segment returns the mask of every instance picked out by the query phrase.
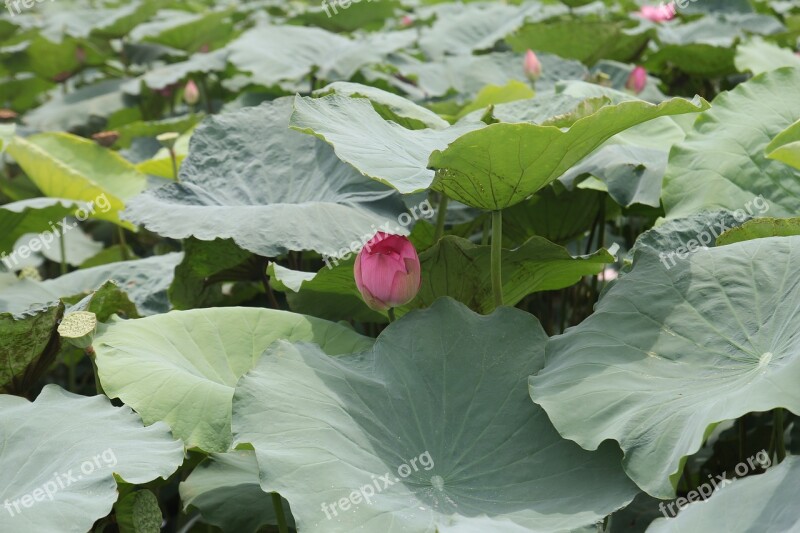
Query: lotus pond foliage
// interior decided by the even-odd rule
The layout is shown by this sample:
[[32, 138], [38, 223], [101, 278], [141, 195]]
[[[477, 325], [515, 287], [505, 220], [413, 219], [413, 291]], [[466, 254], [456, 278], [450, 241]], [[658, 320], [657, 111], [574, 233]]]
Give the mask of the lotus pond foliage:
[[0, 24], [0, 533], [480, 533], [794, 532], [800, 523], [800, 4], [782, 0], [539, 0], [487, 1], [387, 0], [191, 0], [8, 0]]

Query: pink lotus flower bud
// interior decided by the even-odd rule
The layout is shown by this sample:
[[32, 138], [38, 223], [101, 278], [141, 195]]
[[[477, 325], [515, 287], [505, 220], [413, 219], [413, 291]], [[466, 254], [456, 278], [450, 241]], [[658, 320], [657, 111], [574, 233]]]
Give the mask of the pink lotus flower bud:
[[542, 68], [541, 64], [536, 55], [533, 51], [529, 49], [525, 54], [524, 63], [524, 71], [526, 75], [532, 80], [537, 80], [541, 76]]
[[401, 27], [408, 27], [412, 25], [414, 21], [413, 20], [410, 16], [406, 15], [404, 15], [401, 19], [400, 23]]
[[185, 88], [183, 97], [185, 102], [190, 105], [195, 105], [199, 100], [200, 94], [197, 86], [193, 80], [189, 80]]
[[419, 290], [421, 282], [421, 270], [419, 258], [413, 245], [406, 237], [379, 232], [360, 251], [355, 261], [354, 274], [357, 287], [367, 305], [373, 310], [380, 311], [403, 305], [413, 300]]
[[659, 6], [642, 6], [636, 14], [640, 17], [647, 19], [653, 22], [662, 22], [670, 20], [674, 18], [676, 14], [676, 9], [674, 3], [670, 2], [669, 4], [662, 4]]
[[637, 94], [641, 93], [644, 89], [647, 83], [647, 72], [642, 66], [636, 66], [629, 76], [625, 86], [629, 90]]

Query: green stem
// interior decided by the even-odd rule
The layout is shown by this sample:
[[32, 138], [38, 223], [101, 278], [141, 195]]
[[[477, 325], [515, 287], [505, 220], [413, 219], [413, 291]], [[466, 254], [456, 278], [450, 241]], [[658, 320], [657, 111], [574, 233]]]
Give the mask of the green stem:
[[438, 209], [436, 227], [434, 237], [434, 242], [438, 242], [444, 234], [444, 229], [449, 198], [443, 193], [440, 193], [440, 200], [438, 205]]
[[90, 359], [92, 363], [96, 390], [97, 395], [103, 395], [105, 394], [100, 381], [99, 377], [98, 368], [95, 359], [94, 350], [91, 346], [85, 350], [87, 355]]
[[782, 408], [776, 408], [773, 413], [774, 419], [774, 427], [776, 443], [777, 462], [782, 462], [786, 455], [786, 451], [784, 439], [784, 414]]
[[64, 231], [60, 233], [59, 241], [60, 253], [60, 271], [61, 275], [67, 274], [68, 269], [66, 259], [66, 251]]
[[503, 306], [502, 281], [501, 264], [502, 242], [502, 210], [492, 211], [492, 228], [491, 251], [491, 268], [492, 288], [496, 307]]
[[395, 311], [394, 308], [389, 308], [388, 311], [388, 315], [390, 323], [395, 321], [396, 319]]
[[271, 493], [272, 501], [276, 515], [277, 520], [278, 524], [279, 533], [288, 533], [289, 531], [285, 514], [282, 505], [281, 497], [277, 492]]
[[171, 160], [173, 175], [175, 181], [180, 182], [178, 175], [178, 170], [176, 154], [173, 148], [169, 148], [169, 152]]
[[124, 231], [126, 231], [121, 226], [117, 226], [121, 249], [121, 256], [124, 261], [128, 261], [130, 258], [128, 251], [126, 239]]

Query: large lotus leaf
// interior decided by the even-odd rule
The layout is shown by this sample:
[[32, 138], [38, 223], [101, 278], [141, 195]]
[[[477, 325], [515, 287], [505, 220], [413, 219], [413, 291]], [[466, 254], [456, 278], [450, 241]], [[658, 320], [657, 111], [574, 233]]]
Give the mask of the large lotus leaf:
[[[154, 23], [149, 24], [148, 35], [141, 40], [156, 43], [181, 50], [196, 51], [205, 45], [214, 48], [227, 42], [234, 33], [231, 22], [229, 21], [230, 9], [194, 14], [187, 17], [185, 12], [181, 12], [185, 17], [179, 18], [171, 15], [163, 18], [156, 17]], [[143, 24], [134, 29], [131, 35], [135, 41], [145, 25]], [[160, 14], [166, 14], [163, 10]]]
[[143, 427], [140, 418], [127, 406], [115, 407], [103, 396], [85, 397], [72, 394], [53, 384], [46, 386], [33, 404], [17, 396], [0, 396], [0, 433], [4, 445], [0, 451], [0, 499], [6, 507], [0, 515], [0, 530], [33, 533], [83, 533], [91, 529], [94, 522], [108, 514], [118, 496], [115, 474], [131, 484], [143, 484], [159, 478], [167, 478], [184, 462], [183, 445], [173, 438], [164, 423]]
[[318, 9], [311, 7], [291, 19], [291, 23], [298, 22], [305, 26], [319, 27], [332, 31], [346, 31], [350, 32], [361, 29], [369, 31], [380, 29], [384, 24], [386, 19], [394, 16], [397, 9], [401, 7], [399, 0], [379, 0], [377, 1], [353, 2], [344, 10], [340, 9], [344, 7], [336, 2], [326, 3], [321, 3]]
[[589, 66], [601, 59], [608, 59], [622, 61], [629, 61], [637, 55], [648, 40], [648, 34], [641, 32], [625, 31], [636, 24], [629, 20], [605, 20], [572, 18], [568, 19], [528, 23], [506, 39], [510, 45], [516, 52], [523, 52], [527, 49], [541, 50], [566, 58], [574, 58]]
[[[494, 52], [489, 54], [448, 56], [439, 60], [426, 62], [407, 56], [401, 56], [392, 60], [393, 64], [404, 77], [412, 79], [426, 97], [436, 97], [448, 95], [454, 92], [465, 98], [473, 98], [484, 87], [489, 84], [505, 84], [512, 80], [528, 82], [523, 68], [524, 62], [524, 55], [507, 52]], [[545, 53], [538, 54], [542, 67], [542, 74], [535, 84], [537, 91], [552, 89], [561, 80], [580, 80], [586, 77], [588, 70], [581, 63]]]
[[228, 60], [239, 69], [252, 74], [254, 81], [269, 87], [285, 80], [297, 80], [317, 70], [320, 78], [332, 81], [348, 79], [363, 66], [381, 62], [387, 54], [411, 45], [416, 38], [416, 32], [379, 32], [351, 39], [319, 28], [294, 26], [261, 25], [247, 31], [227, 47], [232, 52]]
[[529, 402], [521, 374], [542, 367], [546, 335], [533, 315], [505, 306], [488, 317], [477, 315], [451, 299], [438, 300], [431, 308], [407, 315], [383, 330], [372, 350], [330, 358], [313, 344], [277, 342], [238, 384], [234, 398], [233, 423], [236, 444], [254, 446], [259, 465], [262, 490], [280, 492], [291, 504], [298, 529], [309, 533], [367, 531], [431, 533], [459, 521], [466, 529], [498, 532], [566, 530], [592, 524], [631, 499], [636, 491], [619, 469], [619, 453], [610, 446], [590, 454], [558, 436], [543, 411]]
[[173, 253], [144, 259], [109, 264], [75, 271], [57, 278], [40, 282], [26, 279], [0, 290], [0, 311], [16, 313], [20, 313], [38, 305], [54, 301], [66, 297], [90, 293], [110, 280], [115, 280], [135, 304], [142, 315], [147, 315], [166, 312], [169, 308], [167, 290], [172, 282], [174, 269], [181, 261], [183, 254]]
[[51, 223], [58, 228], [57, 223], [75, 212], [82, 204], [74, 201], [57, 198], [36, 198], [11, 203], [0, 206], [0, 252], [9, 252], [20, 237], [27, 233], [40, 233], [52, 230]]
[[395, 188], [405, 194], [426, 190], [430, 185], [435, 173], [426, 168], [429, 155], [436, 149], [442, 149], [463, 134], [481, 127], [482, 123], [461, 123], [442, 130], [410, 130], [383, 119], [368, 101], [362, 98], [350, 98], [334, 94], [318, 99], [297, 96], [290, 124], [293, 128], [319, 137], [332, 145], [337, 156], [357, 169], [365, 175]]
[[743, 533], [756, 531], [771, 532], [784, 532], [797, 531], [800, 527], [800, 513], [796, 501], [797, 487], [800, 483], [800, 458], [791, 456], [781, 463], [772, 467], [765, 474], [736, 480], [733, 484], [717, 492], [704, 502], [699, 501], [686, 505], [675, 518], [659, 518], [647, 529], [647, 533], [681, 533], [693, 531], [708, 533]]
[[[17, 111], [22, 112], [37, 106], [43, 93], [53, 88], [56, 84], [29, 73], [19, 73], [12, 77], [0, 79], [0, 100], [7, 106]], [[26, 122], [28, 117], [33, 115], [37, 112], [35, 110], [26, 116]]]
[[[206, 523], [215, 525], [227, 533], [256, 533], [262, 525], [277, 525], [277, 520], [271, 495], [261, 489], [257, 462], [255, 454], [252, 450], [236, 450], [223, 454], [212, 454], [195, 468], [189, 476], [180, 486], [181, 500], [186, 511], [191, 507], [198, 509]], [[283, 500], [284, 511], [288, 510], [288, 504]]]
[[8, 387], [17, 390], [25, 390], [30, 382], [32, 376], [37, 376], [51, 364], [59, 346], [59, 338], [56, 329], [64, 311], [64, 306], [59, 303], [18, 315], [7, 313], [0, 313], [0, 391]]
[[[449, 55], [470, 54], [475, 51], [491, 50], [497, 42], [502, 40], [509, 34], [517, 30], [530, 16], [545, 17], [545, 10], [540, 3], [526, 3], [521, 6], [498, 3], [473, 3], [460, 6], [457, 12], [444, 16], [439, 16], [432, 26], [422, 28], [419, 40], [419, 46], [430, 58], [437, 59]], [[547, 14], [553, 14], [567, 12], [563, 6], [553, 6], [546, 10]]]
[[[491, 312], [495, 306], [491, 287], [490, 246], [480, 246], [459, 237], [445, 236], [436, 245], [420, 254], [423, 275], [420, 291], [412, 306], [429, 306], [437, 297], [450, 296], [483, 313]], [[614, 253], [603, 249], [591, 255], [574, 257], [564, 248], [535, 235], [515, 250], [503, 250], [502, 267], [503, 296], [505, 305], [515, 305], [526, 296], [534, 292], [560, 289], [574, 284], [584, 276], [598, 274], [606, 265], [615, 261]]]
[[[181, 239], [191, 236], [201, 240], [231, 238], [241, 248], [266, 257], [273, 257], [291, 250], [312, 250], [333, 256], [345, 243], [360, 239], [388, 220], [395, 219], [403, 207], [390, 190], [362, 176], [351, 167], [338, 160], [330, 147], [321, 141], [287, 128], [293, 99], [285, 98], [259, 106], [210, 117], [199, 126], [192, 137], [190, 152], [181, 169], [181, 182], [148, 191], [129, 202], [125, 217], [160, 235]], [[356, 99], [371, 109], [368, 100]]]
[[647, 63], [650, 67], [657, 70], [676, 67], [690, 74], [701, 76], [722, 76], [736, 72], [736, 67], [734, 62], [737, 40], [749, 33], [769, 34], [781, 31], [784, 27], [772, 16], [749, 14], [735, 17], [708, 16], [683, 24], [657, 25], [657, 33], [660, 44], [657, 52], [649, 56]]
[[407, 127], [414, 126], [409, 129], [421, 129], [425, 128], [438, 129], [444, 129], [450, 126], [448, 122], [430, 110], [396, 94], [371, 86], [348, 82], [335, 82], [313, 93], [317, 96], [323, 96], [333, 93], [348, 97], [361, 97], [369, 99], [379, 114], [386, 119]]
[[800, 58], [790, 49], [784, 48], [768, 42], [759, 37], [755, 36], [746, 42], [738, 45], [736, 49], [735, 64], [737, 69], [741, 72], [751, 72], [755, 75], [782, 67], [800, 67]]
[[[68, 231], [64, 231], [60, 236], [53, 236], [52, 228], [48, 237], [44, 237], [48, 233], [32, 234], [27, 234], [21, 237], [15, 246], [15, 250], [8, 258], [15, 257], [21, 263], [25, 260], [20, 254], [24, 246], [33, 251], [32, 257], [36, 257], [38, 253], [43, 257], [57, 263], [61, 263], [62, 259], [60, 241], [63, 237], [65, 252], [65, 263], [74, 266], [78, 266], [103, 250], [103, 243], [94, 240], [88, 235], [80, 230], [77, 222], [71, 219], [66, 219]], [[61, 227], [56, 225], [54, 220], [54, 227]], [[19, 269], [18, 265], [13, 269]]]
[[130, 225], [119, 221], [118, 215], [126, 200], [143, 190], [146, 184], [146, 176], [140, 173], [119, 155], [89, 140], [65, 133], [43, 133], [26, 138], [16, 137], [7, 150], [41, 191], [47, 196], [76, 200], [97, 205], [91, 216], [131, 227]]
[[188, 447], [195, 447], [211, 452], [227, 452], [231, 439], [230, 418], [232, 397], [237, 380], [254, 365], [265, 349], [277, 339], [314, 342], [328, 353], [335, 355], [369, 347], [373, 341], [343, 326], [314, 318], [282, 311], [266, 309], [229, 307], [172, 312], [136, 320], [119, 321], [100, 326], [93, 343], [100, 380], [106, 393], [113, 398], [118, 398], [135, 409], [148, 424], [161, 419], [169, 424], [175, 435], [183, 439]]
[[139, 95], [141, 91], [141, 83], [151, 89], [158, 90], [180, 83], [194, 73], [204, 78], [211, 72], [216, 72], [224, 70], [226, 66], [226, 60], [229, 52], [226, 48], [209, 53], [197, 53], [185, 61], [170, 64], [150, 70], [145, 74], [125, 84], [122, 88], [127, 94]]
[[800, 212], [800, 173], [780, 162], [767, 159], [764, 152], [766, 147], [775, 136], [800, 118], [800, 101], [786, 87], [800, 86], [800, 69], [782, 68], [760, 75], [715, 98], [712, 109], [700, 116], [685, 140], [673, 147], [664, 179], [663, 202], [668, 218], [677, 218], [707, 210], [721, 209], [738, 210], [760, 194], [771, 204], [770, 215], [779, 217], [790, 216]]
[[602, 146], [567, 171], [558, 181], [571, 188], [582, 175], [591, 175], [604, 182], [611, 197], [619, 204], [626, 207], [636, 204], [660, 207], [661, 185], [667, 165], [670, 148], [685, 138], [685, 131], [670, 117], [661, 117], [633, 127], [614, 136]]
[[548, 124], [563, 127], [572, 124], [566, 124], [562, 126], [561, 122], [568, 117], [575, 117], [575, 120], [592, 113], [604, 105], [608, 104], [609, 100], [602, 97], [592, 98], [582, 98], [550, 91], [537, 92], [535, 97], [529, 99], [512, 101], [507, 103], [501, 103], [494, 105], [491, 113], [493, 118], [500, 122], [514, 123], [525, 122], [536, 124]]
[[629, 476], [647, 493], [660, 498], [672, 497], [683, 459], [699, 450], [710, 426], [751, 412], [783, 407], [800, 413], [800, 395], [794, 386], [800, 375], [796, 340], [800, 331], [797, 313], [800, 285], [798, 272], [800, 237], [773, 237], [696, 251], [672, 265], [654, 252], [639, 253], [632, 269], [605, 292], [590, 318], [547, 343], [547, 366], [530, 380], [532, 399], [546, 410], [561, 434], [588, 449], [594, 449], [607, 439], [617, 440], [625, 453], [624, 466]]
[[512, 80], [503, 86], [495, 85], [488, 85], [479, 91], [473, 100], [461, 109], [455, 117], [459, 119], [471, 113], [485, 112], [487, 109], [496, 105], [525, 100], [533, 98], [535, 94], [529, 83]]
[[601, 206], [606, 202], [607, 195], [598, 191], [583, 189], [576, 189], [572, 191], [562, 191], [553, 186], [543, 189], [531, 198], [502, 211], [502, 227], [504, 247], [509, 248], [516, 247], [536, 235], [553, 242], [563, 244], [585, 233], [592, 225], [596, 219]]
[[611, 106], [604, 106], [594, 113], [577, 121], [566, 132], [554, 126], [497, 123], [464, 135], [450, 144], [445, 150], [433, 152], [428, 165], [437, 171], [432, 187], [467, 205], [489, 210], [498, 210], [518, 203], [556, 179], [614, 135], [634, 126], [661, 116], [698, 112], [708, 108], [708, 102], [696, 96], [693, 101], [677, 98], [655, 105], [640, 101], [630, 101]]
[[800, 169], [800, 119], [776, 136], [765, 149], [766, 154], [769, 159], [774, 159], [780, 161], [797, 169]]
[[65, 94], [60, 91], [54, 91], [49, 101], [25, 115], [25, 122], [33, 128], [44, 131], [61, 130], [71, 131], [82, 127], [103, 126], [109, 116], [125, 107], [122, 93], [120, 89], [128, 80], [124, 79], [113, 79], [86, 86]]

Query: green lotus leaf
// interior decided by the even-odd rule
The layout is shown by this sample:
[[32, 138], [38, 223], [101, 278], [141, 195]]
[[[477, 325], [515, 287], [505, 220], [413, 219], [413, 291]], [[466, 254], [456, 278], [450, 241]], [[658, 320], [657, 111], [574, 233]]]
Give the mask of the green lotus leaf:
[[36, 309], [23, 314], [0, 313], [0, 390], [25, 391], [51, 364], [58, 350], [59, 342], [56, 329], [64, 311], [64, 304], [58, 303]]
[[143, 427], [140, 418], [127, 406], [115, 407], [103, 396], [85, 397], [72, 394], [53, 384], [45, 386], [34, 403], [16, 396], [0, 395], [0, 432], [3, 436], [4, 445], [0, 454], [0, 466], [4, 474], [0, 480], [0, 500], [5, 507], [0, 515], [0, 530], [33, 533], [50, 533], [57, 531], [80, 533], [90, 530], [94, 522], [108, 514], [118, 496], [115, 475], [132, 484], [143, 484], [159, 478], [168, 478], [184, 461], [182, 442], [174, 439], [164, 423]]
[[166, 292], [172, 282], [174, 270], [184, 257], [181, 252], [143, 259], [114, 263], [75, 271], [57, 278], [43, 281], [22, 280], [0, 289], [0, 311], [19, 313], [42, 304], [76, 296], [84, 297], [97, 289], [110, 280], [114, 280], [136, 306], [141, 315], [149, 315], [168, 311], [170, 307]]
[[371, 86], [348, 82], [335, 82], [314, 92], [315, 97], [323, 96], [333, 93], [348, 97], [360, 97], [367, 98], [382, 118], [390, 120], [410, 129], [444, 129], [450, 127], [449, 123], [430, 110], [396, 94]]
[[735, 419], [747, 413], [781, 407], [800, 413], [800, 397], [793, 386], [800, 374], [795, 340], [798, 334], [797, 303], [800, 293], [797, 270], [800, 237], [772, 237], [695, 251], [673, 265], [660, 254], [643, 249], [630, 270], [603, 294], [591, 317], [548, 342], [546, 367], [530, 379], [532, 399], [544, 408], [562, 435], [592, 450], [608, 439], [616, 440], [625, 452], [624, 467], [629, 476], [646, 492], [660, 498], [674, 497], [674, 484], [683, 466], [683, 459], [700, 449], [709, 428], [722, 421]]
[[[256, 533], [261, 526], [278, 524], [271, 495], [261, 489], [255, 453], [251, 450], [235, 450], [224, 454], [212, 454], [192, 471], [188, 478], [180, 486], [180, 494], [184, 509], [195, 508], [199, 510], [205, 522], [216, 526], [226, 533]], [[288, 503], [283, 499], [284, 511], [288, 510]]]
[[716, 242], [716, 246], [721, 246], [754, 239], [777, 236], [789, 236], [800, 235], [800, 218], [794, 218], [780, 219], [768, 217], [750, 220], [738, 227], [730, 229], [717, 237]]
[[782, 67], [800, 67], [800, 58], [791, 50], [771, 43], [758, 36], [753, 36], [747, 42], [741, 43], [736, 47], [735, 66], [741, 72], [751, 72], [756, 75]]
[[445, 147], [463, 134], [481, 127], [483, 123], [463, 123], [439, 130], [410, 130], [383, 119], [367, 100], [360, 98], [350, 98], [336, 94], [317, 99], [296, 97], [290, 125], [296, 130], [315, 135], [332, 145], [337, 156], [357, 169], [363, 174], [392, 187], [404, 194], [425, 190], [430, 186], [434, 173], [426, 168], [428, 158], [434, 150]]
[[[232, 238], [240, 248], [265, 257], [275, 257], [289, 250], [311, 250], [330, 255], [335, 255], [342, 245], [374, 233], [376, 227], [394, 219], [404, 209], [393, 191], [360, 175], [351, 167], [338, 160], [331, 148], [321, 141], [287, 128], [293, 99], [285, 98], [261, 105], [207, 118], [193, 133], [189, 155], [182, 165], [179, 183], [170, 183], [158, 189], [148, 191], [130, 201], [124, 216], [160, 235], [181, 240], [190, 236], [206, 241], [222, 238]], [[359, 101], [373, 111], [367, 99], [353, 99]]]
[[768, 158], [780, 161], [797, 169], [800, 169], [800, 120], [799, 120], [780, 133], [769, 143], [765, 149]]
[[74, 214], [77, 209], [86, 204], [70, 200], [58, 198], [37, 198], [10, 203], [0, 206], [0, 227], [4, 228], [0, 239], [0, 252], [10, 252], [19, 238], [28, 233], [40, 233], [52, 231], [51, 223], [58, 229], [58, 223], [68, 216]]
[[43, 133], [26, 138], [16, 137], [7, 150], [41, 191], [47, 196], [75, 200], [96, 205], [91, 217], [110, 221], [134, 229], [132, 225], [119, 221], [118, 214], [124, 207], [124, 202], [144, 189], [147, 178], [116, 153], [104, 148], [89, 140], [65, 133]]
[[770, 203], [769, 216], [781, 217], [792, 216], [800, 211], [800, 171], [765, 157], [765, 148], [778, 134], [800, 118], [800, 102], [784, 89], [800, 84], [800, 69], [780, 68], [760, 75], [715, 98], [712, 109], [700, 116], [685, 140], [673, 147], [664, 179], [663, 202], [668, 218], [679, 218], [706, 210], [726, 209], [734, 211], [753, 203], [754, 198], [761, 195]]
[[254, 446], [264, 491], [277, 491], [291, 503], [298, 530], [315, 533], [384, 531], [388, 533], [433, 533], [459, 523], [458, 531], [486, 531], [501, 532], [570, 530], [592, 524], [632, 499], [636, 491], [619, 467], [619, 452], [609, 445], [592, 454], [559, 437], [542, 410], [530, 403], [522, 374], [542, 367], [546, 335], [533, 315], [505, 306], [489, 316], [481, 316], [450, 299], [441, 299], [428, 309], [408, 314], [384, 330], [371, 350], [332, 358], [310, 343], [276, 342], [237, 386], [232, 410], [235, 444]]
[[231, 401], [235, 384], [244, 373], [251, 369], [268, 346], [278, 339], [313, 342], [332, 355], [368, 348], [373, 341], [339, 325], [293, 313], [264, 309], [231, 307], [172, 312], [136, 320], [118, 321], [99, 326], [93, 343], [100, 380], [106, 394], [113, 398], [118, 398], [135, 409], [148, 424], [160, 420], [169, 424], [175, 435], [183, 439], [188, 447], [196, 447], [209, 452], [227, 452], [231, 441], [230, 424]]
[[640, 101], [630, 101], [602, 107], [594, 113], [577, 121], [566, 132], [554, 126], [543, 126], [531, 124], [493, 124], [461, 136], [442, 151], [437, 150], [430, 155], [429, 166], [437, 171], [432, 187], [467, 205], [488, 210], [499, 210], [520, 202], [556, 179], [614, 135], [634, 126], [662, 116], [698, 112], [709, 108], [708, 102], [698, 97], [691, 101], [677, 98], [655, 105]]
[[67, 131], [86, 130], [103, 127], [111, 115], [125, 108], [125, 104], [121, 88], [128, 80], [124, 79], [115, 79], [102, 81], [65, 94], [59, 91], [53, 93], [48, 101], [25, 115], [25, 121], [32, 127], [42, 131], [63, 130]]

